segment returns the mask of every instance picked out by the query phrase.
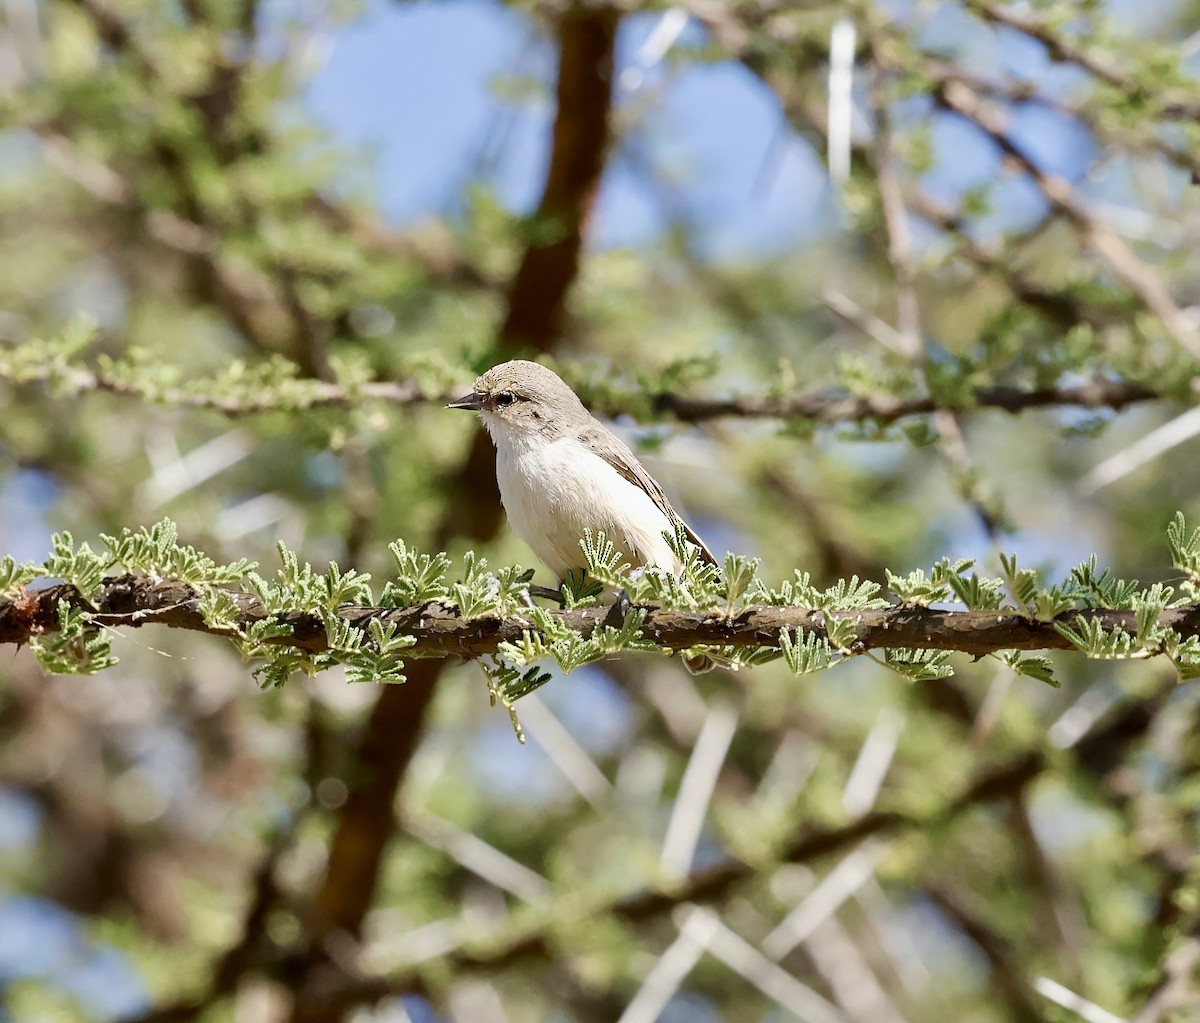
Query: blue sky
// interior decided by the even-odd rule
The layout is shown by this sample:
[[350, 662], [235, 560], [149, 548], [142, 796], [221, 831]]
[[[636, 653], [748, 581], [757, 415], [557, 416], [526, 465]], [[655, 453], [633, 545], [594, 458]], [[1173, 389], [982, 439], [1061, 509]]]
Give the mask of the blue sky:
[[[392, 223], [406, 226], [428, 216], [455, 216], [466, 183], [486, 182], [509, 210], [526, 213], [536, 201], [548, 152], [554, 69], [552, 44], [520, 15], [487, 0], [398, 5], [372, 0], [362, 17], [330, 34], [306, 92], [307, 107], [336, 143], [362, 154], [361, 174]], [[657, 62], [646, 68], [639, 52], [663, 16], [657, 12], [626, 18], [619, 40], [618, 105], [636, 127], [612, 160], [602, 189], [592, 244], [602, 247], [652, 245], [678, 214], [691, 227], [697, 253], [726, 261], [769, 257], [839, 230], [838, 197], [812, 144], [789, 129], [770, 90], [736, 62]], [[930, 127], [936, 161], [922, 182], [934, 194], [949, 201], [980, 185], [995, 184], [996, 212], [984, 228], [987, 233], [1022, 228], [1042, 213], [1042, 197], [1021, 179], [1002, 175], [998, 152], [973, 128], [918, 97], [903, 107], [903, 122]], [[931, 51], [965, 57], [977, 73], [997, 77], [1005, 73], [1037, 81], [1044, 95], [1062, 98], [1080, 83], [1078, 73], [1048, 60], [1040, 46], [1009, 30], [984, 30], [953, 7], [937, 6], [924, 18], [920, 39]], [[1089, 136], [1062, 115], [1033, 105], [1013, 111], [1013, 135], [1046, 168], [1075, 178], [1093, 153]], [[691, 21], [673, 48], [674, 55], [705, 42], [705, 32]]]
[[[527, 212], [536, 200], [548, 152], [553, 80], [553, 50], [546, 40], [512, 12], [480, 0], [453, 0], [435, 5], [394, 6], [375, 2], [363, 19], [337, 32], [307, 92], [308, 106], [334, 138], [369, 154], [382, 210], [398, 225], [454, 211], [465, 182], [487, 180], [505, 205], [516, 212]], [[697, 229], [699, 246], [717, 255], [746, 257], [788, 247], [834, 226], [833, 201], [818, 154], [788, 131], [769, 91], [740, 66], [725, 62], [679, 70], [663, 65], [640, 69], [637, 52], [657, 23], [659, 14], [628, 18], [619, 40], [620, 69], [645, 70], [638, 88], [618, 87], [618, 102], [627, 110], [646, 105], [634, 146], [616, 154], [601, 193], [594, 244], [604, 247], [652, 243], [668, 225], [657, 190], [636, 166], [646, 162], [673, 184], [684, 215]], [[704, 38], [693, 23], [676, 45], [689, 48]], [[363, 102], [371, 94], [393, 97], [388, 103]]]

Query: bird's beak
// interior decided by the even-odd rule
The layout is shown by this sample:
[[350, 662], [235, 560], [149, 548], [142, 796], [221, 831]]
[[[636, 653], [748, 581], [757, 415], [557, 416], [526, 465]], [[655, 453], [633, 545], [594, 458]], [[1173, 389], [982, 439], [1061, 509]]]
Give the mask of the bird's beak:
[[452, 409], [460, 409], [478, 411], [484, 406], [481, 398], [474, 390], [468, 394], [456, 400], [449, 403], [446, 407]]

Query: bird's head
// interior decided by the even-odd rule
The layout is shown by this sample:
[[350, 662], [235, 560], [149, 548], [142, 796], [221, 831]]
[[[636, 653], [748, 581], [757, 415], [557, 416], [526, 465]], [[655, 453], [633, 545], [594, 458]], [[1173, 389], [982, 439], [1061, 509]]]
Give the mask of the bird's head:
[[446, 407], [477, 411], [494, 439], [502, 432], [507, 435], [537, 433], [552, 439], [566, 435], [587, 421], [589, 414], [571, 388], [553, 371], [536, 363], [523, 360], [513, 360], [493, 367], [477, 378], [470, 393], [451, 403]]

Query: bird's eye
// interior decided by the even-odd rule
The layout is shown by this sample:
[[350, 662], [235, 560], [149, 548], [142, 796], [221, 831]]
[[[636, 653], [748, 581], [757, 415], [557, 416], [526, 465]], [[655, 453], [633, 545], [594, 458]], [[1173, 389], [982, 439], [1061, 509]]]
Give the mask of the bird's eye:
[[512, 405], [516, 400], [516, 395], [511, 392], [501, 392], [495, 396], [495, 404], [500, 407], [507, 407]]

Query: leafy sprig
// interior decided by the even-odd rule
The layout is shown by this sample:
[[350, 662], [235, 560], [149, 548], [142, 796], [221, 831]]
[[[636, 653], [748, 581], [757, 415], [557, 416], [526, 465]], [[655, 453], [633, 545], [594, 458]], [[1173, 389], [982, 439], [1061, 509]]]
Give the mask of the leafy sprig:
[[59, 599], [57, 606], [58, 628], [56, 632], [33, 636], [29, 643], [43, 669], [50, 674], [90, 675], [116, 665], [119, 661], [111, 652], [111, 633], [91, 627], [86, 612], [66, 599]]
[[[103, 536], [101, 552], [63, 532], [53, 535], [50, 556], [40, 565], [0, 559], [0, 591], [11, 603], [28, 597], [26, 588], [41, 578], [60, 580], [76, 590], [56, 605], [54, 628], [32, 635], [31, 645], [49, 672], [94, 672], [115, 663], [109, 633], [98, 626], [96, 605], [113, 570], [186, 584], [187, 601], [210, 630], [228, 635], [245, 656], [262, 660], [254, 674], [265, 686], [281, 685], [295, 672], [315, 673], [341, 664], [351, 681], [404, 682], [404, 658], [418, 641], [404, 630], [402, 610], [431, 604], [466, 621], [489, 618], [523, 622], [520, 641], [503, 643], [485, 666], [491, 697], [515, 714], [515, 703], [550, 679], [541, 666], [552, 660], [564, 674], [623, 651], [657, 649], [644, 632], [653, 609], [700, 612], [733, 620], [758, 605], [808, 608], [805, 627], [781, 629], [777, 643], [742, 647], [703, 644], [688, 648], [734, 668], [781, 660], [794, 675], [814, 673], [864, 653], [913, 682], [935, 681], [952, 673], [949, 650], [885, 648], [878, 655], [860, 640], [863, 615], [894, 607], [877, 583], [852, 577], [822, 589], [802, 570], [774, 586], [761, 580], [758, 561], [728, 554], [719, 568], [703, 559], [682, 526], [664, 535], [681, 566], [677, 574], [653, 568], [634, 570], [614, 542], [602, 533], [587, 532], [580, 542], [581, 568], [565, 580], [559, 599], [568, 612], [618, 598], [607, 619], [581, 618], [534, 605], [529, 594], [534, 572], [514, 565], [490, 571], [485, 560], [468, 552], [457, 571], [447, 554], [424, 555], [397, 539], [390, 547], [396, 569], [376, 607], [369, 576], [333, 563], [320, 572], [281, 543], [275, 574], [264, 577], [248, 559], [222, 565], [191, 546], [180, 544], [176, 525], [167, 518], [152, 526]], [[1176, 584], [1141, 585], [1100, 568], [1094, 556], [1051, 585], [1008, 553], [1000, 557], [1000, 575], [981, 574], [971, 560], [943, 558], [928, 569], [888, 575], [888, 587], [903, 606], [946, 605], [1052, 623], [1058, 633], [1089, 658], [1122, 659], [1169, 658], [1182, 678], [1200, 677], [1200, 637], [1185, 637], [1167, 624], [1173, 611], [1197, 604], [1200, 567], [1200, 530], [1189, 530], [1181, 514], [1166, 527], [1172, 562], [1186, 577]], [[1050, 658], [1014, 649], [990, 654], [1013, 672], [1055, 685]], [[305, 616], [319, 620], [326, 633], [318, 651], [293, 638]], [[1104, 611], [1125, 612], [1118, 627]], [[371, 613], [347, 614], [356, 607]]]
[[101, 533], [101, 538], [111, 555], [111, 561], [105, 566], [107, 570], [120, 563], [128, 572], [145, 574], [155, 578], [170, 579], [192, 584], [223, 585], [239, 582], [257, 567], [257, 562], [243, 559], [227, 564], [219, 564], [192, 546], [178, 544], [178, 526], [167, 517], [149, 528], [143, 527], [136, 530], [124, 529], [119, 537]]

